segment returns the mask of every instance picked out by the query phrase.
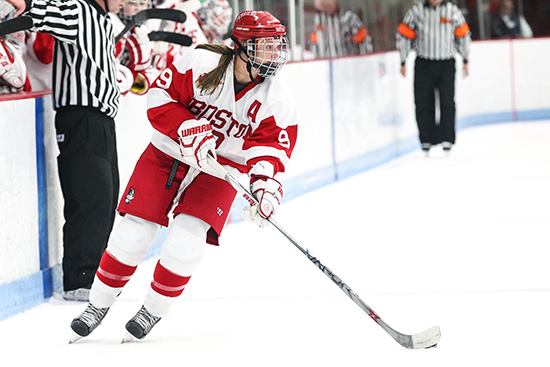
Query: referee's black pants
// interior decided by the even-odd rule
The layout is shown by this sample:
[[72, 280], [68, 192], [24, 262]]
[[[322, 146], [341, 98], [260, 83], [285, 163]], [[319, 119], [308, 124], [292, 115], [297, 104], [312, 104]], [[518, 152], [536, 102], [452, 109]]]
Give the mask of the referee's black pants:
[[[416, 58], [415, 64], [414, 87], [414, 93], [416, 109], [416, 119], [419, 131], [419, 138], [421, 143], [438, 144], [442, 142], [449, 142], [454, 144], [456, 136], [455, 131], [455, 119], [456, 111], [454, 99], [455, 93], [455, 74], [456, 70], [455, 59], [443, 60], [428, 60], [420, 58]], [[438, 90], [440, 103], [440, 120], [438, 125], [436, 121], [436, 109], [435, 90]]]
[[63, 227], [63, 285], [65, 291], [91, 286], [114, 223], [119, 191], [119, 178], [114, 120], [98, 110], [87, 107], [65, 107], [56, 112], [55, 123], [60, 153], [58, 157], [58, 171], [64, 199], [64, 211], [65, 223]]

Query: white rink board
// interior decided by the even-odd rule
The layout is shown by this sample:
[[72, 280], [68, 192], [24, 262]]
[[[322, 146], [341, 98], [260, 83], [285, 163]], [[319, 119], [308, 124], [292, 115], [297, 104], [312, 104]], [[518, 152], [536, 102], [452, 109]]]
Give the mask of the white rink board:
[[511, 83], [510, 41], [483, 41], [472, 43], [471, 54], [469, 61], [469, 77], [463, 78], [462, 74], [462, 63], [459, 57], [457, 61], [456, 86], [456, 98], [457, 114], [459, 118], [464, 116], [506, 112], [511, 110], [512, 103], [511, 94]]
[[0, 103], [0, 229], [0, 284], [6, 283], [30, 274], [38, 270], [39, 266], [38, 225], [38, 213], [37, 182], [34, 103], [33, 99], [9, 101]]
[[292, 63], [282, 68], [279, 75], [289, 87], [298, 109], [298, 139], [288, 171], [284, 176], [286, 178], [298, 176], [308, 172], [328, 166], [332, 164], [331, 135], [330, 79], [322, 76], [327, 76], [329, 72], [329, 64], [324, 61], [311, 61], [302, 63]]
[[[333, 65], [335, 120], [335, 144], [337, 162], [341, 162], [346, 160], [386, 146], [402, 138], [406, 138], [416, 134], [416, 126], [414, 120], [414, 110], [412, 94], [412, 77], [404, 79], [399, 73], [399, 61], [398, 54], [394, 52], [370, 56], [366, 56], [354, 58], [345, 58], [334, 61]], [[408, 89], [408, 93], [397, 94]]]
[[548, 109], [550, 94], [550, 72], [549, 68], [550, 58], [550, 43], [548, 39], [534, 39], [530, 40], [524, 40], [524, 42], [513, 42], [513, 49], [515, 64], [515, 81], [517, 93], [515, 95], [518, 110], [535, 110]]

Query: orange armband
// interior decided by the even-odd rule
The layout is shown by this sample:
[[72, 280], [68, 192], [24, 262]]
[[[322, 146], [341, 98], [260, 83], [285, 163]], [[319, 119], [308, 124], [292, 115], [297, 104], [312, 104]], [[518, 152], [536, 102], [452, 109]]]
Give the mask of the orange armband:
[[411, 40], [416, 38], [416, 31], [407, 26], [406, 24], [402, 23], [401, 23], [398, 28], [398, 33]]

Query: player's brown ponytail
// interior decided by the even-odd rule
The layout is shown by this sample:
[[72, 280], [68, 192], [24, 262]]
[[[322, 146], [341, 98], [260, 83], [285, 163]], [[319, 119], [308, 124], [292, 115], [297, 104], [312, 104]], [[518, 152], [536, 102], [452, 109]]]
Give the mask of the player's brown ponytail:
[[201, 76], [197, 81], [197, 85], [201, 92], [208, 95], [212, 95], [223, 80], [227, 69], [233, 58], [236, 53], [233, 49], [225, 45], [219, 44], [201, 44], [195, 47], [198, 49], [204, 49], [213, 52], [218, 53], [222, 55], [219, 61], [218, 66], [208, 73]]

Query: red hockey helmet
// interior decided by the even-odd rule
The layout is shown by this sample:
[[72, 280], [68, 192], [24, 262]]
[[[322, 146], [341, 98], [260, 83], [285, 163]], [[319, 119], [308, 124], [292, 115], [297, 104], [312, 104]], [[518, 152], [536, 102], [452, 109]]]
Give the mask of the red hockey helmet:
[[235, 20], [233, 30], [233, 37], [236, 38], [238, 42], [242, 43], [242, 41], [249, 40], [253, 38], [278, 37], [283, 37], [286, 33], [286, 28], [282, 25], [278, 19], [266, 11], [244, 11], [238, 15], [238, 16]]
[[[276, 17], [266, 11], [244, 11], [238, 15], [235, 20], [231, 38], [235, 44], [235, 49], [239, 48], [248, 56], [249, 62], [252, 68], [256, 70], [260, 76], [265, 77], [274, 76], [288, 60], [289, 56], [289, 43], [286, 37], [286, 29]], [[266, 51], [267, 49], [277, 51]]]

